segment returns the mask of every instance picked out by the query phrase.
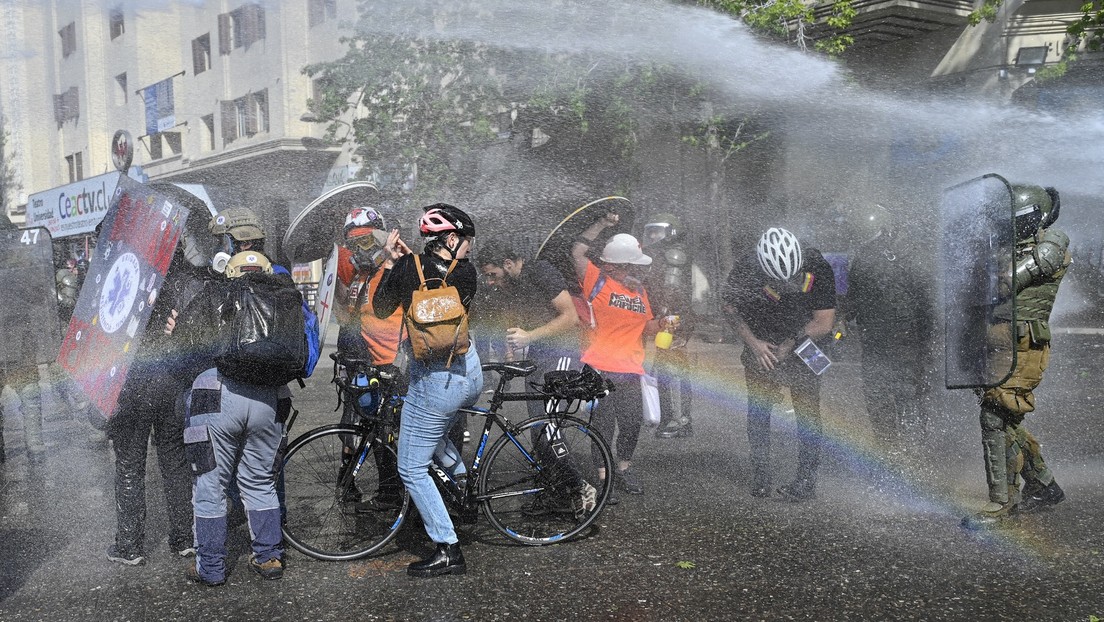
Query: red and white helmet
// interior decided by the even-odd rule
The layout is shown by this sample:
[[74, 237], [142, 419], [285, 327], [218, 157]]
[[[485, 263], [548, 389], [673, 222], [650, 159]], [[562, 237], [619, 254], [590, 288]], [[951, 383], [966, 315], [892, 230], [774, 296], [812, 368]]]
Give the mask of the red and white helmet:
[[773, 227], [767, 230], [761, 237], [756, 248], [756, 252], [759, 264], [765, 273], [772, 278], [784, 281], [788, 280], [800, 272], [803, 265], [802, 249], [795, 235], [785, 229]]
[[344, 234], [347, 239], [359, 237], [370, 234], [373, 229], [386, 230], [385, 222], [381, 214], [374, 207], [354, 207], [348, 214], [345, 219], [344, 230]]

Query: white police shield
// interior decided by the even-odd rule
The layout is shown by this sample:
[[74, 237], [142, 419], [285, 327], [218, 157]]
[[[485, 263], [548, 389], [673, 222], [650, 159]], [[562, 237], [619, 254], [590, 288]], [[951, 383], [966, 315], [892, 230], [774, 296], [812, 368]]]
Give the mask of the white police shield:
[[1011, 279], [1014, 257], [1013, 193], [1010, 184], [998, 174], [987, 174], [944, 190], [941, 208], [941, 245], [940, 250], [945, 316], [945, 384], [948, 389], [998, 386], [1009, 377], [1015, 365], [1014, 335], [995, 315], [998, 306], [1015, 303]]
[[0, 366], [48, 363], [56, 357], [60, 343], [60, 325], [57, 309], [57, 298], [51, 236], [43, 226], [25, 229], [0, 231], [0, 283], [3, 287], [0, 303]]

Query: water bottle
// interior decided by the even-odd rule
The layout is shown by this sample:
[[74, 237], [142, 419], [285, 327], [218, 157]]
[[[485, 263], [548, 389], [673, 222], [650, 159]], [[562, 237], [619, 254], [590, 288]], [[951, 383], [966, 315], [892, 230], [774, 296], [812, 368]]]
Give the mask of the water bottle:
[[365, 415], [374, 415], [378, 407], [379, 393], [377, 389], [380, 381], [375, 377], [369, 378], [365, 373], [357, 373], [354, 379], [354, 385], [359, 388], [366, 388], [370, 389], [361, 394], [358, 400], [359, 405]]

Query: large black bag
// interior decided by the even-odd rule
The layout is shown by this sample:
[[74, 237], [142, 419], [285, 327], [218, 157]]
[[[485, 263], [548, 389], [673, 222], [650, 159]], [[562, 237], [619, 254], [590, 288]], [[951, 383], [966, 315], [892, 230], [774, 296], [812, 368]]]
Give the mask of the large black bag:
[[288, 275], [278, 274], [248, 273], [228, 282], [222, 305], [222, 320], [219, 331], [220, 351], [217, 361], [217, 369], [224, 375], [237, 381], [264, 386], [278, 386], [310, 375], [307, 370], [310, 354], [306, 333], [306, 319], [301, 295]]

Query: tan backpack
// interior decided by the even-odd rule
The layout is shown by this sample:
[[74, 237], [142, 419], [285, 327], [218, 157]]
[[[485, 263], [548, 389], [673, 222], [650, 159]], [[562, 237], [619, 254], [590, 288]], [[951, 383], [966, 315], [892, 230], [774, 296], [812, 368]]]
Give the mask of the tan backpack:
[[410, 304], [404, 316], [404, 322], [412, 347], [414, 359], [424, 362], [446, 360], [446, 366], [451, 365], [454, 355], [466, 354], [470, 346], [468, 330], [468, 314], [461, 301], [457, 288], [447, 284], [447, 279], [457, 264], [456, 260], [452, 261], [444, 277], [440, 279], [441, 285], [433, 289], [428, 289], [419, 255], [415, 255], [414, 259], [420, 282], [419, 288], [413, 292]]

